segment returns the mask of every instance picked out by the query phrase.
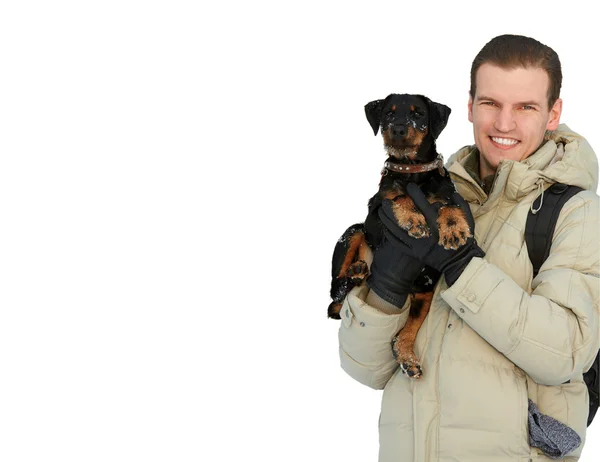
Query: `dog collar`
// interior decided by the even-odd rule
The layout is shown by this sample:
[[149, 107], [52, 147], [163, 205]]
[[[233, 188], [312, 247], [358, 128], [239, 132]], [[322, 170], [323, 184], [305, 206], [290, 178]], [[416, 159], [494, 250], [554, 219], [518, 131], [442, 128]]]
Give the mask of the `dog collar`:
[[437, 168], [440, 172], [440, 174], [444, 175], [443, 164], [443, 158], [439, 155], [434, 161], [429, 163], [423, 164], [398, 164], [387, 161], [384, 164], [381, 174], [385, 176], [391, 171], [398, 173], [404, 173], [409, 174], [426, 172], [431, 171]]

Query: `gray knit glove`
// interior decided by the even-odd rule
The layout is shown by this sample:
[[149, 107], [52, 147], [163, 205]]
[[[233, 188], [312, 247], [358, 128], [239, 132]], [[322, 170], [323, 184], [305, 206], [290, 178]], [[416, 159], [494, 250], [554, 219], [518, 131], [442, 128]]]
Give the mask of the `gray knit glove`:
[[569, 427], [555, 419], [540, 412], [534, 402], [529, 399], [529, 414], [528, 418], [529, 424], [529, 442], [530, 446], [538, 448], [551, 459], [560, 459], [570, 452], [577, 448], [581, 443], [581, 439], [577, 433]]

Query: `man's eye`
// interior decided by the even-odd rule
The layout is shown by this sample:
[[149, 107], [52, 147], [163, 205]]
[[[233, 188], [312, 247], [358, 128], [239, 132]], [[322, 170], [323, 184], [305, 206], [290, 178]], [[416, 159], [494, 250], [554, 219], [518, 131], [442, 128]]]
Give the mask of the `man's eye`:
[[495, 106], [495, 103], [491, 101], [485, 101], [481, 103], [484, 105], [493, 106]]
[[528, 110], [532, 110], [536, 109], [534, 107], [529, 105], [526, 105], [522, 107], [523, 109]]

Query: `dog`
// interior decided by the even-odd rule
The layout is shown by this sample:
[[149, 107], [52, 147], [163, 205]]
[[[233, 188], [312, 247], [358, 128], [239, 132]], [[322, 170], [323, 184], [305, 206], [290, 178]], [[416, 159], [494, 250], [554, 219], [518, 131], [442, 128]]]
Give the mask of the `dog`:
[[[353, 287], [359, 285], [367, 278], [375, 249], [379, 246], [384, 238], [384, 226], [378, 216], [378, 211], [384, 200], [391, 200], [395, 217], [399, 226], [416, 238], [428, 236], [430, 232], [425, 218], [418, 210], [409, 196], [404, 193], [407, 183], [416, 183], [424, 193], [430, 203], [441, 202], [439, 213], [439, 244], [448, 249], [461, 247], [472, 234], [463, 212], [457, 207], [450, 204], [450, 197], [456, 191], [443, 164], [443, 160], [436, 150], [436, 140], [446, 125], [451, 111], [449, 107], [433, 101], [423, 95], [391, 94], [384, 99], [372, 101], [365, 105], [366, 117], [376, 137], [380, 128], [387, 156], [383, 169], [378, 191], [368, 202], [368, 215], [364, 222], [352, 225], [342, 234], [335, 247], [332, 260], [331, 302], [328, 308], [328, 317], [339, 320], [343, 300]], [[406, 324], [392, 340], [392, 351], [403, 372], [415, 380], [422, 376], [422, 367], [414, 352], [414, 344], [418, 331], [430, 308], [434, 286], [440, 276], [439, 272], [427, 266], [413, 283], [411, 306]]]

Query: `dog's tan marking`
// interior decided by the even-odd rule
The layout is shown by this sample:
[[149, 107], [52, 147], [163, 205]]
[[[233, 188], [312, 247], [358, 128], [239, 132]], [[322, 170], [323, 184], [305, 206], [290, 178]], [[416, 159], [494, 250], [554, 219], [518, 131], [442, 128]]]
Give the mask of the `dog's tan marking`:
[[408, 196], [399, 196], [393, 200], [392, 209], [397, 222], [400, 227], [408, 232], [411, 237], [419, 238], [429, 236], [429, 230], [424, 216], [419, 212], [411, 198]]
[[409, 127], [409, 133], [411, 134], [413, 142], [414, 145], [418, 145], [420, 146], [424, 140], [424, 139], [428, 133], [428, 128], [427, 128], [423, 131], [418, 130], [412, 127]]
[[340, 271], [337, 277], [345, 277], [347, 272], [351, 265], [356, 259], [357, 254], [361, 245], [365, 242], [365, 234], [361, 232], [358, 232], [350, 237], [348, 251], [347, 251], [343, 262], [341, 266]]
[[396, 111], [396, 105], [393, 105], [391, 109], [392, 111]]
[[368, 266], [369, 268], [371, 264], [373, 259], [373, 252], [371, 248], [367, 243], [365, 238], [361, 244], [360, 245], [358, 251], [358, 259], [365, 262]]
[[[369, 269], [373, 259], [373, 252], [366, 241], [366, 236], [363, 234], [360, 242], [357, 247], [350, 250], [356, 252], [352, 262], [346, 271], [345, 276], [354, 279], [357, 284], [369, 275]], [[355, 243], [351, 242], [351, 246]]]
[[328, 315], [329, 317], [333, 317], [335, 319], [340, 319], [340, 314], [339, 314], [343, 305], [340, 303], [332, 303], [329, 307], [328, 311]]
[[414, 294], [411, 304], [409, 317], [405, 325], [400, 331], [394, 341], [393, 348], [396, 360], [401, 366], [403, 372], [413, 379], [419, 379], [422, 375], [422, 369], [419, 361], [414, 352], [414, 345], [417, 334], [425, 319], [429, 311], [433, 295], [430, 291], [429, 293], [420, 293]]
[[439, 244], [446, 249], [457, 249], [466, 243], [467, 239], [473, 236], [463, 211], [459, 207], [453, 206], [442, 206], [439, 211], [437, 222], [439, 230]]

